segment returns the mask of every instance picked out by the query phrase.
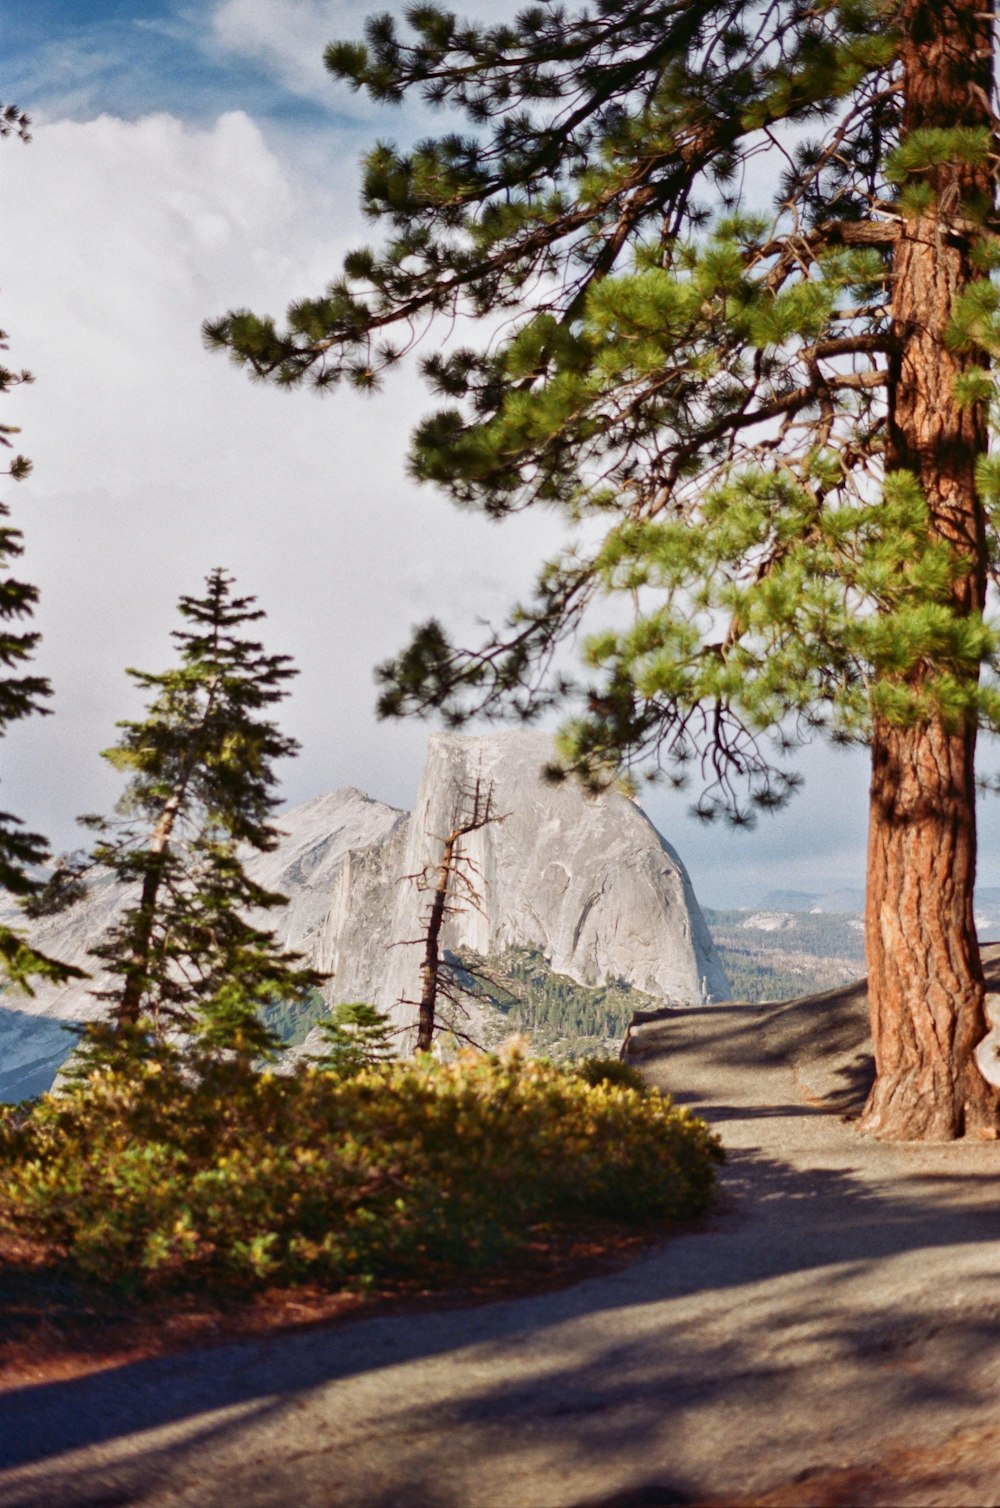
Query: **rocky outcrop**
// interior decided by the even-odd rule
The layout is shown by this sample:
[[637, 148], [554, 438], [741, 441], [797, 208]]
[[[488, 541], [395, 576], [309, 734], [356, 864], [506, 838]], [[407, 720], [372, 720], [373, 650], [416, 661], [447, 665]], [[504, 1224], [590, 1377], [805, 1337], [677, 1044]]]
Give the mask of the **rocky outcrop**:
[[398, 1000], [417, 998], [421, 949], [406, 942], [420, 937], [427, 898], [409, 877], [437, 861], [461, 794], [478, 778], [493, 783], [495, 807], [503, 819], [480, 829], [465, 842], [484, 900], [480, 911], [468, 907], [444, 926], [444, 947], [490, 957], [520, 946], [539, 950], [553, 970], [588, 986], [618, 979], [662, 1000], [690, 1005], [728, 997], [728, 983], [681, 860], [635, 803], [615, 791], [591, 798], [573, 781], [554, 786], [543, 778], [543, 768], [553, 755], [548, 735], [507, 732], [489, 737], [432, 735], [415, 810], [381, 851], [352, 855], [342, 873], [320, 945], [320, 965], [333, 973], [330, 1000], [365, 999], [395, 1014]]
[[[247, 867], [259, 884], [289, 896], [289, 906], [266, 917], [284, 944], [332, 975], [325, 992], [329, 1001], [364, 1000], [392, 1013], [402, 1024], [413, 1014], [399, 1000], [417, 998], [421, 937], [426, 899], [410, 877], [436, 861], [462, 792], [478, 777], [493, 784], [498, 820], [471, 836], [466, 849], [476, 868], [483, 911], [468, 909], [448, 921], [442, 941], [447, 949], [497, 956], [517, 947], [535, 949], [553, 971], [587, 986], [620, 980], [664, 1002], [698, 1005], [728, 996], [728, 984], [682, 863], [637, 805], [616, 792], [590, 798], [574, 783], [552, 786], [541, 773], [552, 752], [546, 734], [505, 733], [488, 737], [432, 736], [415, 809], [410, 817], [353, 789], [336, 791], [308, 802], [276, 819], [285, 836], [273, 853], [253, 856]], [[0, 1009], [0, 1100], [43, 1091], [74, 1042], [59, 1026], [94, 1018], [103, 1008], [92, 992], [107, 981], [100, 977], [61, 989], [41, 988], [33, 999], [6, 997]], [[87, 968], [88, 950], [114, 920], [123, 905], [122, 891], [107, 878], [95, 883], [87, 902], [34, 928], [33, 940], [52, 955]]]

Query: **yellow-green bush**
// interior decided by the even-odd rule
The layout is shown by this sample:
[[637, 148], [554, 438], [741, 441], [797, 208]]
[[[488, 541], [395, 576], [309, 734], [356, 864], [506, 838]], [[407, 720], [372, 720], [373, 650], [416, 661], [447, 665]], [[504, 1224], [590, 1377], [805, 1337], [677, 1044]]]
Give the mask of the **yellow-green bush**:
[[197, 1080], [168, 1062], [101, 1070], [63, 1094], [43, 1098], [27, 1114], [5, 1110], [0, 1121], [0, 1228], [57, 1243], [85, 1272], [119, 1280], [225, 1277], [243, 1280], [364, 1282], [386, 1274], [418, 1270], [431, 1259], [476, 1265], [515, 1245], [533, 1221], [583, 1214], [629, 1219], [684, 1218], [706, 1208], [720, 1145], [704, 1124], [657, 1093], [602, 1082], [592, 1086], [571, 1070], [524, 1059], [465, 1055], [449, 1065], [426, 1058], [374, 1067], [347, 1079], [313, 1069], [290, 1078], [211, 1063]]
[[573, 1068], [591, 1086], [603, 1084], [632, 1088], [644, 1094], [648, 1088], [642, 1076], [635, 1068], [619, 1059], [605, 1056], [587, 1056], [574, 1062]]

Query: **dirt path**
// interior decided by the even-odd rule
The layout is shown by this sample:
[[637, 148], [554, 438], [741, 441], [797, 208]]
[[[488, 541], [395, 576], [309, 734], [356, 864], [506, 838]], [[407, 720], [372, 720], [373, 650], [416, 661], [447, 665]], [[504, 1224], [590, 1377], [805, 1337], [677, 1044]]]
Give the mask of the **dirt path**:
[[632, 1042], [650, 1076], [700, 1106], [721, 1130], [730, 1153], [717, 1210], [703, 1227], [674, 1239], [623, 1269], [563, 1291], [465, 1309], [373, 1318], [344, 1327], [246, 1341], [140, 1362], [78, 1379], [16, 1389], [0, 1397], [0, 1508], [16, 1505], [348, 1505], [363, 1508], [653, 1508], [657, 1505], [749, 1501], [831, 1508], [836, 1504], [1000, 1504], [1000, 1144], [887, 1148], [861, 1141], [843, 1118], [863, 1093], [867, 1074], [861, 994], [845, 991], [779, 1009], [728, 1007], [679, 1012], [642, 1026]]

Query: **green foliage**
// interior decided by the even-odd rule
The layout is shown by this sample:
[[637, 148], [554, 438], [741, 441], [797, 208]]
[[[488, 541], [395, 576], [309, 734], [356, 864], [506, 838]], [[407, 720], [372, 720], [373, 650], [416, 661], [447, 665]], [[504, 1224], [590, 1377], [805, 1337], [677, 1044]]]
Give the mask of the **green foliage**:
[[610, 1085], [630, 1089], [641, 1095], [647, 1092], [647, 1086], [641, 1074], [628, 1064], [616, 1058], [588, 1056], [576, 1062], [575, 1069], [589, 1086], [594, 1087], [601, 1085]]
[[[991, 159], [988, 46], [969, 57], [959, 117], [903, 131], [905, 14], [879, 0], [847, 0], [810, 8], [784, 0], [763, 10], [716, 1], [608, 0], [591, 8], [529, 7], [510, 23], [472, 24], [431, 3], [369, 20], [364, 41], [332, 43], [325, 60], [335, 78], [383, 103], [418, 97], [452, 111], [448, 128], [405, 151], [381, 140], [363, 161], [363, 203], [383, 239], [352, 251], [323, 295], [292, 305], [285, 328], [242, 309], [205, 325], [206, 340], [257, 375], [285, 385], [351, 383], [370, 391], [435, 319], [490, 316], [476, 345], [433, 347], [422, 370], [440, 405], [414, 432], [411, 472], [495, 519], [536, 505], [561, 510], [570, 531], [564, 548], [541, 566], [533, 595], [476, 646], [457, 645], [438, 620], [419, 625], [409, 646], [378, 669], [382, 715], [442, 713], [453, 727], [483, 713], [531, 718], [558, 704], [567, 710], [562, 761], [600, 786], [625, 757], [646, 758], [680, 786], [700, 776], [699, 815], [744, 822], [785, 802], [799, 784], [787, 763], [798, 743], [821, 732], [842, 743], [867, 740], [874, 721], [1000, 727], [1000, 705], [987, 670], [999, 671], [997, 632], [954, 586], [970, 562], [909, 471], [885, 472], [893, 321], [892, 244], [907, 214], [955, 216], [981, 277], [956, 303], [950, 344], [969, 362], [954, 399], [982, 415], [994, 385], [980, 354], [999, 351], [990, 208], [961, 186]], [[763, 177], [774, 169], [771, 214], [750, 213], [743, 184]], [[585, 632], [582, 673], [552, 673], [563, 642]], [[992, 522], [987, 549], [994, 567], [1000, 554]], [[631, 610], [606, 612], [603, 603], [624, 597]]]
[[262, 1006], [260, 1014], [271, 1033], [285, 1047], [301, 1045], [313, 1026], [328, 1018], [329, 1010], [326, 1001], [318, 989], [313, 988], [297, 999], [271, 1001]]
[[[37, 632], [22, 626], [32, 617], [39, 597], [37, 588], [13, 575], [12, 564], [23, 554], [22, 533], [8, 522], [11, 516], [8, 506], [0, 501], [0, 669], [0, 738], [12, 724], [28, 716], [49, 714], [48, 700], [52, 694], [49, 679], [26, 671], [41, 638]], [[32, 870], [49, 858], [49, 844], [42, 835], [28, 830], [12, 813], [0, 812], [0, 887], [25, 903], [38, 893], [41, 884]], [[32, 948], [18, 930], [0, 925], [0, 971], [5, 981], [30, 994], [33, 978], [60, 983], [84, 976], [82, 971], [52, 959]], [[30, 119], [15, 106], [0, 104], [0, 138], [13, 134], [28, 142]], [[10, 369], [0, 361], [0, 398], [34, 380], [30, 371]], [[1, 472], [15, 482], [23, 480], [32, 472], [29, 458], [15, 452]], [[12, 453], [18, 427], [0, 422], [0, 447]], [[6, 333], [0, 330], [0, 352], [7, 352]]]
[[501, 1013], [504, 1033], [527, 1033], [535, 1050], [544, 1054], [569, 1045], [569, 1056], [574, 1056], [573, 1045], [583, 1039], [585, 1055], [596, 1041], [623, 1038], [634, 1010], [649, 1008], [653, 999], [623, 981], [610, 981], [600, 986], [587, 986], [553, 971], [537, 948], [523, 947], [508, 950], [503, 956], [483, 959], [468, 953], [454, 956], [456, 983], [474, 998]]
[[315, 1059], [316, 1066], [340, 1076], [348, 1077], [368, 1067], [376, 1066], [395, 1056], [393, 1040], [395, 1030], [386, 1015], [364, 1002], [342, 1002], [334, 1007], [329, 1019], [319, 1022], [324, 1044], [324, 1053]]
[[[233, 595], [231, 578], [218, 568], [208, 576], [204, 598], [182, 597], [178, 608], [187, 627], [174, 633], [180, 664], [164, 673], [128, 672], [150, 698], [143, 720], [123, 722], [121, 741], [104, 756], [130, 778], [114, 822], [85, 819], [100, 835], [89, 861], [135, 889], [135, 898], [93, 951], [118, 981], [103, 994], [119, 1027], [149, 1022], [159, 1031], [181, 1028], [207, 1050], [253, 1057], [272, 1052], [277, 1044], [261, 1010], [278, 1002], [297, 1003], [324, 977], [278, 946], [274, 934], [248, 917], [284, 905], [286, 898], [253, 882], [243, 865], [244, 850], [272, 850], [280, 837], [271, 820], [276, 803], [274, 762], [298, 749], [265, 714], [285, 694], [284, 684], [294, 673], [286, 656], [268, 654], [246, 629], [264, 616], [250, 598]], [[64, 881], [74, 902], [83, 888], [79, 866], [71, 866], [54, 884], [56, 903]]]
[[[992, 356], [1000, 352], [1000, 288], [986, 278], [972, 283], [953, 301], [950, 318], [949, 343], [954, 350], [962, 352], [982, 352]], [[966, 377], [966, 383], [971, 377], [982, 389], [984, 370], [976, 366]], [[967, 401], [969, 394], [967, 390], [959, 395]]]
[[732, 999], [739, 1001], [768, 1002], [794, 999], [844, 984], [843, 972], [825, 967], [818, 961], [808, 965], [791, 965], [781, 953], [772, 954], [766, 949], [717, 943], [717, 952], [730, 982]]
[[522, 1059], [466, 1055], [448, 1066], [426, 1057], [364, 1070], [348, 1078], [311, 1069], [296, 1076], [254, 1075], [233, 1062], [205, 1059], [193, 1075], [162, 1042], [154, 1056], [103, 1067], [58, 1096], [42, 1097], [28, 1112], [0, 1111], [0, 1230], [56, 1244], [82, 1271], [105, 1280], [132, 1283], [205, 1281], [362, 1283], [395, 1273], [424, 1272], [436, 1260], [473, 1267], [517, 1246], [532, 1222], [596, 1215], [625, 1220], [680, 1220], [705, 1210], [721, 1146], [703, 1124], [656, 1092], [603, 1082], [592, 1087], [576, 1072]]
[[911, 131], [887, 158], [886, 175], [890, 182], [900, 182], [909, 176], [942, 166], [961, 163], [977, 166], [987, 162], [993, 150], [992, 132], [986, 127], [953, 127], [949, 128], [933, 128]]
[[733, 999], [752, 1001], [785, 1000], [834, 988], [865, 974], [863, 931], [855, 914], [797, 912], [784, 914], [780, 928], [772, 929], [753, 925], [754, 915], [744, 910], [714, 910], [706, 908], [704, 914], [731, 986]]

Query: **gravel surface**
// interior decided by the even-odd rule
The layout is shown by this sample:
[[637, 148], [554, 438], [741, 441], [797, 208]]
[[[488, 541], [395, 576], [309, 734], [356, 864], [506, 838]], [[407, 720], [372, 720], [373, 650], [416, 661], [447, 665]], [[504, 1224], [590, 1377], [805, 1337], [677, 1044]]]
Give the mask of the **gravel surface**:
[[715, 1210], [707, 1220], [620, 1270], [557, 1292], [466, 1309], [399, 1315], [159, 1357], [81, 1378], [15, 1389], [0, 1398], [0, 1508], [128, 1504], [239, 1508], [276, 1504], [398, 1508], [650, 1508], [670, 1504], [1000, 1504], [1000, 1286], [998, 1268], [1000, 1143], [887, 1147], [860, 1139], [850, 1124], [870, 1076], [863, 989], [847, 989], [779, 1007], [725, 1006], [664, 1013], [633, 1031], [628, 1050], [651, 1079], [700, 1109], [721, 1131], [729, 1153]]

